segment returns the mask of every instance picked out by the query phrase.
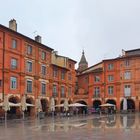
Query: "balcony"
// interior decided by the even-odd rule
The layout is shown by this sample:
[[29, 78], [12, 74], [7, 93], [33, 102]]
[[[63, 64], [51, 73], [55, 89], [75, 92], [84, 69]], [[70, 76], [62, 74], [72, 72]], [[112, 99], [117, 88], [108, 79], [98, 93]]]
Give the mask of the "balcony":
[[95, 94], [94, 93], [93, 98], [100, 98], [100, 94]]

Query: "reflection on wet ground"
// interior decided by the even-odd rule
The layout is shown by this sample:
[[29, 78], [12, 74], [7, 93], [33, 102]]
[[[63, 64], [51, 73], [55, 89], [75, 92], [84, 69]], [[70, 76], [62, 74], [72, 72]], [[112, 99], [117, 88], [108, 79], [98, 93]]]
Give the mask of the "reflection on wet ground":
[[117, 115], [112, 115], [100, 116], [96, 115], [90, 116], [81, 116], [66, 118], [67, 117], [61, 118], [47, 118], [40, 120], [24, 120], [26, 121], [20, 120], [11, 120], [6, 122], [8, 123], [2, 122], [0, 124], [0, 140], [10, 140], [8, 139], [20, 140], [24, 139], [29, 140], [27, 139], [33, 140], [31, 139], [38, 140], [42, 140], [46, 139], [51, 140], [65, 140], [63, 139], [72, 140], [88, 140], [92, 139], [109, 140], [116, 139], [139, 140], [140, 138], [140, 114], [115, 114]]

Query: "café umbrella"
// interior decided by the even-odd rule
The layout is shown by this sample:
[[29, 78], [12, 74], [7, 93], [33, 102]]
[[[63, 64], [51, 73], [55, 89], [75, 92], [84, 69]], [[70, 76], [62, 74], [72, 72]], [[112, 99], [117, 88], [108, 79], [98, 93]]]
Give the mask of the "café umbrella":
[[79, 103], [72, 103], [74, 104], [69, 104], [69, 107], [83, 107], [87, 106], [87, 105]]
[[37, 112], [41, 112], [42, 110], [41, 100], [40, 99], [36, 99], [36, 104]]
[[50, 109], [53, 113], [55, 110], [55, 102], [54, 98], [51, 98], [50, 103]]
[[7, 111], [11, 109], [10, 108], [8, 97], [6, 94], [4, 97], [3, 108], [5, 111], [5, 120], [7, 120]]
[[23, 95], [21, 101], [21, 108], [23, 112], [23, 120], [24, 118], [24, 111], [27, 110], [26, 98], [25, 95]]
[[100, 107], [115, 107], [115, 105], [113, 104], [108, 103], [100, 105]]
[[21, 101], [21, 108], [23, 112], [26, 110], [27, 110], [27, 106], [26, 99], [25, 95], [23, 95]]
[[65, 99], [64, 104], [64, 110], [67, 111], [69, 110], [69, 104], [67, 99]]

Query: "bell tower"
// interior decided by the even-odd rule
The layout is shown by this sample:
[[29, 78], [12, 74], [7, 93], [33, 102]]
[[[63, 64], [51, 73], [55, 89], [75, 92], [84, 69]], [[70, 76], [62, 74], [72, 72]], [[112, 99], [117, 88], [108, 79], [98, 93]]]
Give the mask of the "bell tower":
[[85, 54], [84, 50], [83, 50], [81, 59], [79, 63], [78, 70], [80, 72], [81, 72], [86, 69], [88, 68], [88, 62], [86, 61]]

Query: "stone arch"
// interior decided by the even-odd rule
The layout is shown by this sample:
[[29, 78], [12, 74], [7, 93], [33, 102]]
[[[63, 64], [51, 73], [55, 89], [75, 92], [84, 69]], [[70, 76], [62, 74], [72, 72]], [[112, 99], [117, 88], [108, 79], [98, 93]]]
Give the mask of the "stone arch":
[[[126, 99], [127, 101], [127, 110], [130, 111], [135, 111], [135, 103], [133, 99]], [[120, 110], [123, 110], [123, 99], [120, 104]]]
[[[25, 115], [28, 116], [34, 116], [35, 114], [35, 107], [33, 106], [27, 106], [27, 110], [25, 111]], [[33, 98], [31, 97], [27, 97], [26, 99], [26, 103], [34, 105], [35, 102]]]
[[20, 101], [19, 97], [15, 96], [10, 96], [9, 98], [9, 102], [14, 103], [19, 103]]
[[94, 100], [93, 103], [93, 108], [97, 109], [98, 108], [100, 107], [101, 103], [101, 101], [99, 100]]
[[42, 109], [43, 112], [47, 113], [49, 108], [49, 104], [47, 99], [43, 98], [39, 101], [41, 101]]
[[[8, 115], [7, 115], [10, 119], [14, 118], [18, 118], [21, 117], [22, 113], [20, 107], [21, 106], [10, 106], [10, 110], [8, 111], [7, 112]], [[20, 101], [20, 100], [18, 96], [12, 96], [14, 95], [11, 96], [8, 98], [9, 102], [16, 104], [21, 102]]]

